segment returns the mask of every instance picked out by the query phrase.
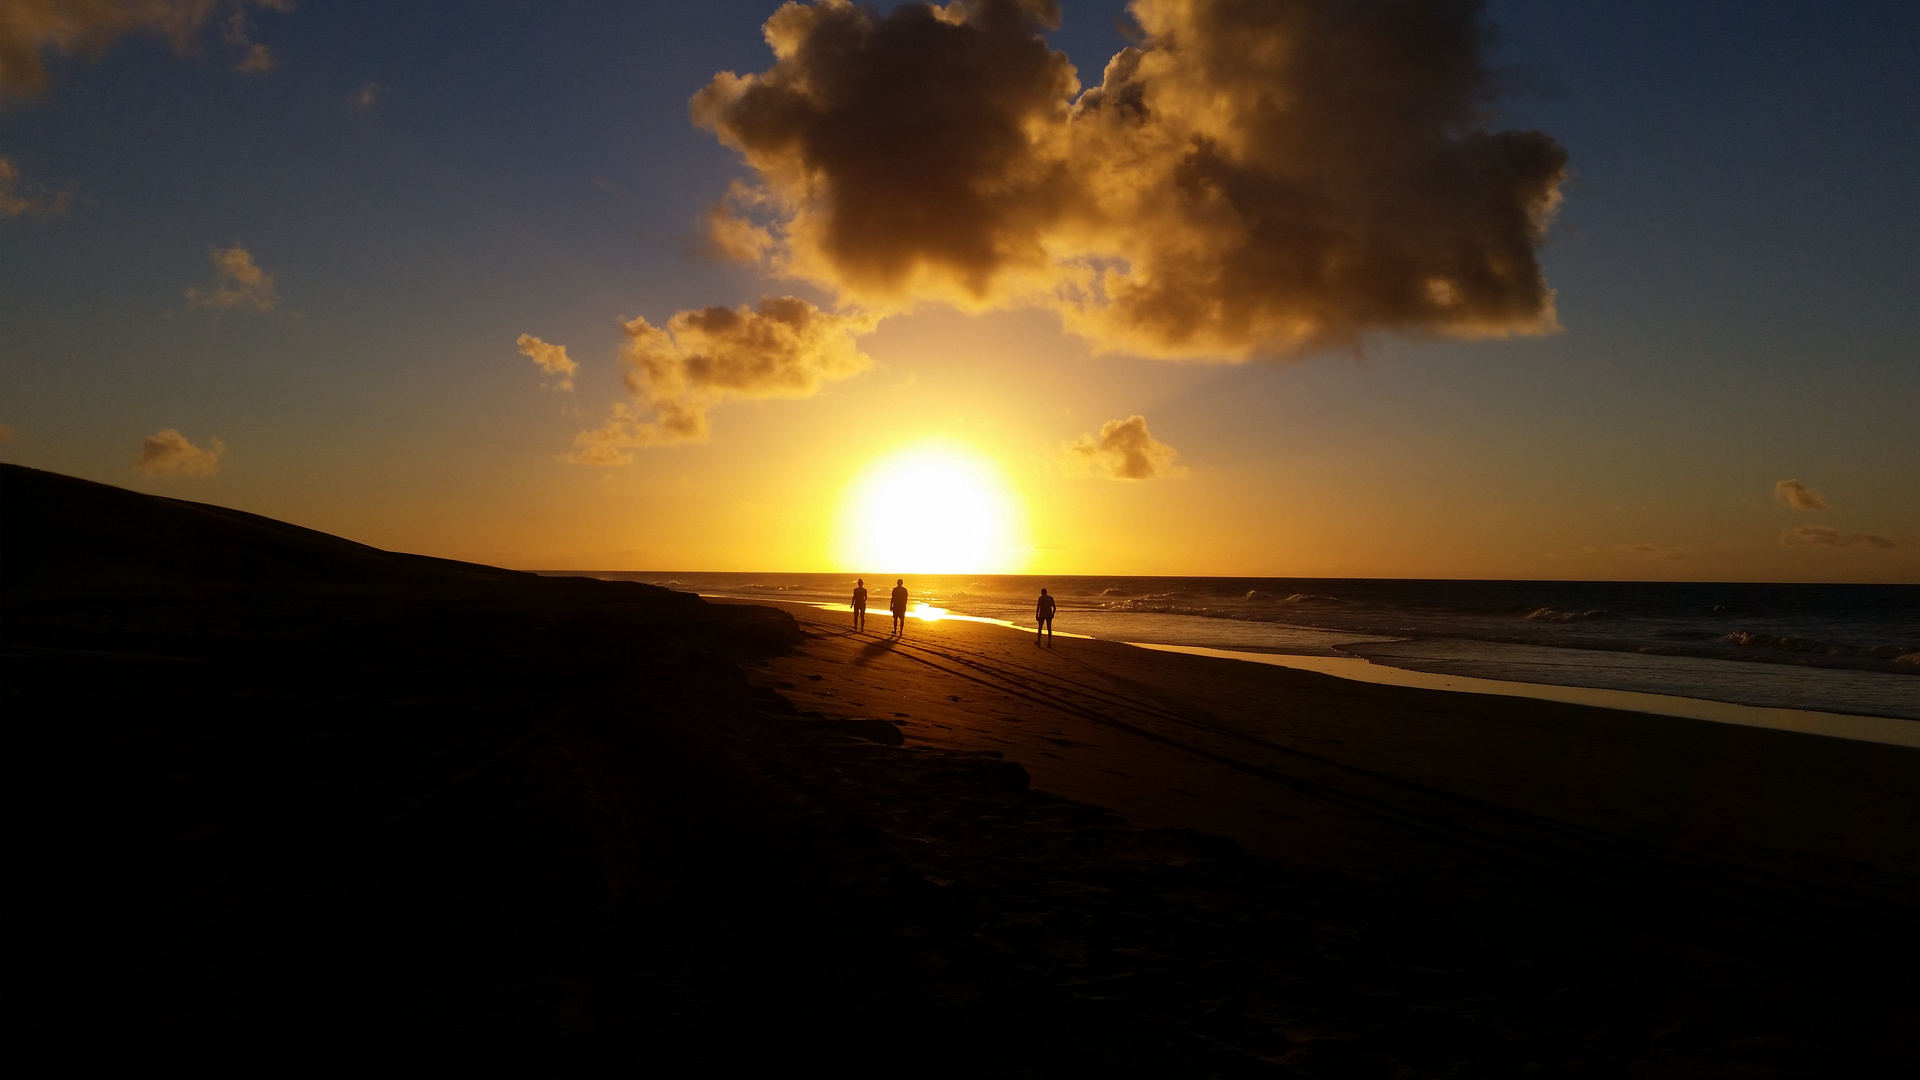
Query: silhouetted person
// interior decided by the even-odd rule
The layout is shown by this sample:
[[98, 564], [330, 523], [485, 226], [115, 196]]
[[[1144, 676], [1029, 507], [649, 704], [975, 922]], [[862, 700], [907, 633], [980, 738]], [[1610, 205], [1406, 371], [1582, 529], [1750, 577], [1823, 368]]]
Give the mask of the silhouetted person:
[[1048, 593], [1047, 589], [1042, 588], [1036, 604], [1036, 646], [1040, 646], [1040, 635], [1044, 631], [1049, 648], [1052, 640], [1052, 624], [1056, 609], [1055, 600]]
[[890, 608], [893, 619], [893, 633], [899, 634], [904, 632], [904, 622], [906, 615], [908, 603], [908, 591], [904, 586], [904, 579], [897, 579], [896, 586], [891, 590], [890, 599]]
[[863, 631], [866, 611], [868, 592], [864, 585], [864, 579], [857, 579], [855, 588], [852, 593], [851, 606], [853, 614], [854, 627], [856, 631]]

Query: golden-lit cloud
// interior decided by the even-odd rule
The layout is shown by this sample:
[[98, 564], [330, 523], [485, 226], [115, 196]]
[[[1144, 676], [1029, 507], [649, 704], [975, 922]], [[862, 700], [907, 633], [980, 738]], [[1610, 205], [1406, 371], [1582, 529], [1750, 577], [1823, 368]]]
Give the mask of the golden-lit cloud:
[[4, 423], [0, 423], [0, 442], [10, 441], [15, 438], [17, 434], [16, 430], [10, 425]]
[[218, 472], [221, 458], [228, 450], [220, 438], [208, 438], [206, 447], [196, 446], [176, 429], [166, 428], [144, 439], [136, 461], [136, 468], [149, 475], [172, 477], [209, 477]]
[[826, 384], [868, 370], [872, 361], [858, 349], [854, 339], [873, 330], [879, 317], [868, 313], [830, 313], [795, 297], [767, 297], [755, 308], [717, 306], [675, 313], [663, 329], [642, 318], [626, 323], [625, 380], [638, 405], [617, 402], [606, 426], [580, 434], [569, 460], [585, 464], [621, 464], [631, 460], [630, 448], [705, 440], [709, 434], [708, 410], [728, 400], [810, 397]]
[[210, 22], [222, 18], [222, 39], [241, 52], [235, 70], [260, 74], [276, 66], [271, 50], [253, 39], [251, 10], [292, 11], [293, 0], [5, 0], [0, 5], [0, 96], [30, 95], [44, 90], [48, 81], [45, 57], [50, 54], [98, 56], [122, 38], [145, 34], [165, 39], [177, 53], [188, 53]]
[[348, 101], [349, 106], [356, 111], [366, 111], [372, 109], [378, 102], [383, 92], [383, 88], [377, 82], [370, 80], [364, 83], [349, 96]]
[[1899, 546], [1894, 540], [1886, 537], [1858, 532], [1848, 533], [1836, 528], [1809, 524], [1798, 526], [1783, 533], [1780, 543], [1791, 546], [1810, 546], [1892, 548]]
[[1804, 511], [1821, 511], [1827, 509], [1827, 501], [1825, 496], [1809, 487], [1797, 479], [1785, 479], [1777, 482], [1774, 487], [1774, 497], [1792, 509]]
[[209, 308], [219, 309], [248, 308], [263, 312], [273, 310], [278, 302], [272, 274], [256, 264], [250, 252], [238, 244], [230, 248], [213, 248], [209, 254], [216, 271], [215, 282], [206, 286], [190, 286], [184, 291], [188, 309]]
[[529, 334], [521, 334], [516, 341], [520, 352], [532, 360], [543, 372], [556, 378], [552, 388], [563, 391], [570, 391], [574, 388], [573, 377], [578, 368], [577, 363], [568, 357], [564, 346], [547, 343]]
[[72, 199], [71, 192], [48, 192], [38, 185], [29, 184], [22, 181], [17, 167], [10, 159], [0, 158], [0, 219], [26, 215], [45, 215], [65, 213]]
[[1177, 453], [1173, 447], [1152, 437], [1143, 416], [1136, 414], [1124, 420], [1112, 420], [1104, 423], [1098, 436], [1087, 434], [1067, 445], [1063, 455], [1063, 464], [1070, 474], [1099, 476], [1119, 480], [1140, 480], [1185, 476], [1188, 470], [1177, 462]]
[[761, 74], [722, 73], [692, 99], [693, 118], [743, 155], [757, 182], [733, 188], [710, 222], [716, 248], [832, 290], [844, 301], [882, 312], [940, 300], [971, 310], [1026, 305], [1049, 307], [1098, 348], [1155, 356], [1236, 359], [1353, 348], [1370, 332], [1475, 336], [1552, 332], [1558, 324], [1536, 256], [1566, 172], [1566, 153], [1544, 133], [1484, 130], [1491, 83], [1482, 53], [1487, 35], [1476, 3], [1321, 3], [1310, 0], [1133, 0], [1141, 41], [1110, 60], [1099, 85], [1081, 94], [1075, 67], [1040, 36], [1059, 16], [1052, 0], [959, 0], [944, 7], [904, 3], [886, 14], [835, 0], [783, 4], [763, 28], [776, 62]]

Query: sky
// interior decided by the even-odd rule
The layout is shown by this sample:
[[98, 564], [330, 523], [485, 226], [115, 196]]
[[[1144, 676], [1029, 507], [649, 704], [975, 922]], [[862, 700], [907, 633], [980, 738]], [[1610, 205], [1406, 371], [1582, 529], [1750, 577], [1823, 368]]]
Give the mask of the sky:
[[1920, 582], [1920, 8], [1912, 4], [1412, 2], [980, 0], [947, 8], [755, 2], [0, 0], [0, 460], [272, 516], [383, 547], [529, 569], [688, 570]]

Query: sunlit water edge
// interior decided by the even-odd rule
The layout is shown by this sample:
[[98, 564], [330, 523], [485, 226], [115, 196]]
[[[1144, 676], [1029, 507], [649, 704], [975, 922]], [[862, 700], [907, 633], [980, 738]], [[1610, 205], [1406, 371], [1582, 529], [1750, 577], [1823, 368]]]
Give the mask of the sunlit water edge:
[[[1447, 625], [1338, 629], [1287, 622], [1209, 617], [1104, 602], [1120, 588], [1099, 589], [1109, 579], [1061, 580], [1060, 636], [1241, 654], [1231, 658], [1298, 657], [1344, 660], [1349, 671], [1398, 671], [1544, 689], [1534, 697], [1561, 687], [1644, 695], [1656, 703], [1615, 706], [1679, 716], [1723, 706], [1819, 715], [1893, 718], [1902, 725], [1920, 721], [1920, 676], [1798, 664], [1670, 655], [1657, 649], [1594, 648], [1579, 641], [1533, 644], [1452, 635]], [[1032, 593], [1039, 581], [974, 582], [916, 581], [914, 619], [952, 618], [1032, 631]], [[731, 599], [801, 603], [826, 611], [849, 612], [848, 604], [830, 599], [844, 584], [837, 575], [683, 574], [678, 581], [659, 574], [600, 572], [586, 576], [645, 581]], [[1219, 583], [1178, 579], [1113, 580], [1129, 588], [1202, 590]], [[886, 625], [884, 592], [877, 591], [868, 615]], [[1423, 592], [1431, 585], [1459, 592], [1461, 583], [1396, 583]], [[1282, 660], [1254, 659], [1258, 662], [1311, 666]]]
[[[1161, 652], [1202, 656], [1310, 671], [1358, 682], [1544, 700], [1735, 725], [1812, 734], [1920, 749], [1920, 723], [1896, 717], [1769, 706], [1575, 684], [1495, 679], [1400, 667], [1353, 655], [1251, 651], [1125, 640], [1126, 645]], [[960, 613], [921, 601], [909, 609], [906, 617], [923, 622], [956, 621], [993, 625], [1028, 633], [1034, 629], [1009, 620]], [[801, 604], [818, 610], [851, 615], [851, 605], [816, 601], [775, 601]], [[765, 596], [701, 593], [714, 598], [768, 602]], [[1382, 645], [1410, 643], [1410, 639], [1367, 638], [1363, 640]], [[890, 612], [869, 608], [867, 617], [890, 623]], [[1097, 641], [1096, 635], [1060, 632], [1057, 636]], [[1330, 636], [1344, 636], [1304, 627], [1291, 629]]]

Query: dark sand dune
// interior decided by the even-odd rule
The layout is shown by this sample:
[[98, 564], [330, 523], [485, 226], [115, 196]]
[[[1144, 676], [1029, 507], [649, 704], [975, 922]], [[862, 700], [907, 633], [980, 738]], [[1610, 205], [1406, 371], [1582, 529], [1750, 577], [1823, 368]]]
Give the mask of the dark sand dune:
[[5, 1062], [22, 1076], [183, 1064], [211, 1074], [317, 1072], [380, 1066], [546, 1074], [828, 1068], [855, 1075], [1904, 1077], [1914, 1068], [1915, 759], [1910, 751], [1720, 737], [1595, 710], [1404, 691], [1064, 639], [1052, 655], [1001, 628], [916, 624], [904, 643], [850, 637], [818, 613], [719, 604], [636, 584], [550, 578], [383, 552], [257, 517], [0, 466], [0, 722], [3, 726]]

